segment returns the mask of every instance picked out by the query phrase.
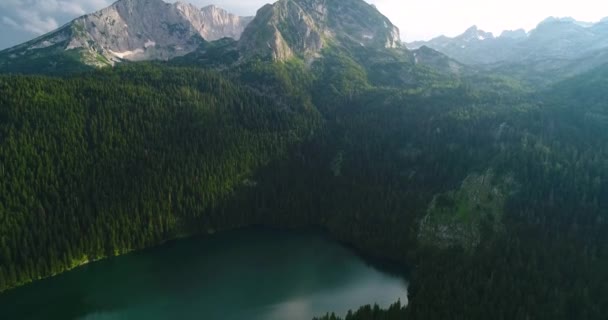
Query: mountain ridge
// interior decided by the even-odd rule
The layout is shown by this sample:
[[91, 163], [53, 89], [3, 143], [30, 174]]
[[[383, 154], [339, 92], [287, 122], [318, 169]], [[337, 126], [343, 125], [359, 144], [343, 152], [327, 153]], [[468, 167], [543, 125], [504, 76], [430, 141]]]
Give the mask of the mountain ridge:
[[167, 3], [161, 0], [120, 0], [107, 7], [93, 13], [87, 14], [75, 19], [54, 31], [20, 45], [0, 51], [0, 71], [14, 71], [29, 63], [44, 69], [52, 69], [57, 62], [67, 60], [65, 63], [82, 63], [86, 66], [95, 67], [111, 66], [122, 61], [167, 60], [190, 53], [207, 41], [214, 41], [225, 37], [238, 39], [245, 28], [253, 18], [236, 16], [214, 5], [201, 8], [183, 2]]
[[[296, 57], [309, 63], [321, 57], [321, 52], [331, 46], [349, 51], [362, 47], [384, 50], [408, 50], [402, 45], [399, 29], [374, 6], [362, 0], [282, 0], [261, 7], [254, 17], [241, 17], [231, 14], [215, 5], [208, 5], [202, 8], [184, 2], [166, 3], [162, 0], [120, 0], [101, 10], [78, 18], [58, 29], [33, 40], [0, 52], [0, 72], [60, 74], [64, 72], [77, 71], [114, 65], [118, 63], [130, 61], [170, 60], [195, 53], [200, 56], [205, 56], [209, 49], [213, 50], [214, 60], [236, 63], [259, 58], [282, 62]], [[224, 38], [233, 39], [217, 45], [207, 45]]]
[[[543, 85], [548, 82], [555, 81], [586, 71], [603, 64], [608, 63], [608, 59], [601, 52], [608, 49], [608, 28], [605, 20], [594, 23], [581, 22], [569, 17], [565, 18], [549, 17], [538, 24], [536, 28], [527, 32], [522, 29], [502, 32], [499, 37], [481, 37], [477, 40], [474, 36], [477, 27], [470, 28], [462, 34], [453, 38], [442, 36], [426, 41], [408, 43], [407, 47], [411, 49], [427, 46], [441, 52], [458, 61], [467, 65], [483, 68], [490, 72], [496, 72], [522, 79], [531, 83], [538, 83]], [[577, 63], [582, 60], [586, 60], [584, 64]], [[477, 32], [483, 35], [483, 30]]]
[[[330, 43], [338, 44], [355, 43], [364, 46], [375, 46], [387, 48], [396, 48], [400, 46], [399, 39], [399, 30], [383, 15], [373, 6], [361, 0], [338, 1], [318, 0], [282, 0], [270, 5], [266, 5], [258, 10], [256, 17], [244, 32], [239, 46], [250, 55], [269, 56], [274, 60], [285, 60], [295, 56], [310, 58], [318, 57], [320, 51]], [[357, 21], [357, 17], [363, 18]]]

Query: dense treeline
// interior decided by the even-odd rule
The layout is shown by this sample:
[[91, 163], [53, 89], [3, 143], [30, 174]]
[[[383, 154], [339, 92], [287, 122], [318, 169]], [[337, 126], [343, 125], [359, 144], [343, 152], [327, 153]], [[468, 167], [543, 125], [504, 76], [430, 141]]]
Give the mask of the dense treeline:
[[317, 116], [302, 106], [284, 106], [229, 81], [215, 73], [183, 69], [161, 69], [154, 67], [126, 67], [115, 71], [103, 71], [63, 80], [46, 78], [5, 76], [0, 79], [0, 264], [0, 290], [59, 272], [87, 261], [148, 246], [185, 234], [237, 226], [248, 223], [247, 217], [222, 218], [216, 208], [259, 167], [273, 159], [284, 156], [290, 145], [305, 137], [316, 126]]
[[381, 309], [378, 305], [374, 305], [373, 307], [369, 305], [362, 307], [355, 312], [349, 311], [345, 317], [341, 317], [332, 313], [319, 318], [315, 318], [314, 320], [385, 320], [403, 319], [407, 319], [406, 311], [407, 313], [406, 306], [402, 306], [400, 302], [398, 302], [385, 309]]
[[[293, 153], [290, 161], [277, 164], [272, 171], [260, 173], [261, 192], [255, 196], [258, 206], [273, 214], [267, 215], [272, 223], [285, 224], [297, 217], [326, 226], [333, 234], [374, 254], [417, 264], [413, 276], [407, 315], [417, 319], [485, 319], [489, 317], [549, 319], [600, 319], [607, 313], [608, 240], [606, 217], [608, 213], [607, 154], [606, 132], [598, 130], [598, 122], [606, 113], [605, 101], [596, 98], [586, 106], [577, 105], [576, 95], [591, 96], [598, 86], [588, 85], [589, 95], [578, 89], [565, 90], [562, 86], [546, 95], [530, 95], [507, 86], [498, 86], [496, 91], [475, 89], [475, 84], [456, 83], [433, 90], [433, 94], [375, 88], [366, 83], [365, 72], [347, 61], [342, 70], [339, 63], [332, 63], [330, 77], [343, 72], [351, 82], [342, 82], [319, 78], [315, 103], [328, 121], [325, 132]], [[459, 187], [470, 174], [492, 172], [493, 188], [501, 188], [501, 181], [511, 180], [498, 229], [484, 227], [488, 222], [482, 219], [479, 244], [474, 251], [461, 249], [458, 243], [444, 248], [420, 241], [419, 225], [436, 195]], [[570, 99], [552, 99], [559, 94], [569, 94]], [[588, 115], [589, 104], [598, 114]], [[459, 204], [452, 204], [455, 215]], [[578, 84], [578, 80], [563, 85]]]
[[[362, 103], [365, 122], [340, 121], [356, 125], [346, 131], [352, 135], [359, 127], [363, 135], [356, 139], [357, 157], [372, 157], [356, 172], [379, 171], [378, 166], [393, 166], [384, 177], [415, 170], [410, 186], [383, 182], [385, 196], [389, 191], [413, 189], [418, 197], [427, 197], [412, 208], [426, 211], [431, 195], [451, 186], [472, 172], [483, 172], [490, 169], [503, 176], [512, 176], [516, 182], [505, 205], [503, 217], [504, 228], [501, 232], [484, 234], [481, 245], [474, 252], [466, 252], [456, 246], [439, 250], [422, 246], [415, 254], [418, 264], [413, 275], [408, 316], [418, 319], [485, 319], [489, 317], [504, 319], [602, 319], [608, 312], [608, 297], [605, 293], [608, 288], [608, 230], [606, 219], [608, 214], [607, 151], [605, 120], [608, 113], [606, 103], [601, 99], [606, 72], [589, 78], [581, 77], [566, 82], [544, 96], [526, 96], [505, 101], [503, 95], [488, 95], [471, 92], [468, 98], [447, 93], [444, 105], [439, 94], [426, 101], [400, 101], [378, 110], [380, 99]], [[406, 159], [387, 160], [384, 154], [403, 149], [404, 144], [411, 144], [405, 150], [419, 150], [416, 160], [408, 164]], [[386, 228], [375, 236], [385, 241], [381, 248], [388, 248], [396, 235]], [[394, 217], [403, 217], [403, 212], [396, 211]], [[386, 136], [375, 136], [376, 132], [385, 132]], [[417, 218], [426, 213], [418, 211]], [[347, 115], [354, 117], [351, 108]]]
[[[378, 73], [391, 70], [363, 66], [364, 57], [351, 57], [336, 50], [309, 67], [299, 62], [273, 64], [256, 61], [217, 73], [185, 68], [138, 65], [62, 79], [5, 76], [0, 82], [0, 290], [64, 270], [82, 262], [159, 243], [170, 238], [257, 223], [279, 226], [317, 225], [368, 253], [413, 265], [408, 308], [397, 304], [385, 311], [371, 306], [346, 315], [346, 319], [602, 319], [608, 312], [608, 145], [605, 128], [608, 111], [600, 93], [602, 80], [581, 87], [579, 78], [562, 84], [550, 93], [531, 94], [503, 79], [488, 78], [440, 79], [436, 74], [416, 69], [422, 85], [382, 82]], [[443, 242], [423, 237], [422, 225], [431, 215], [444, 230]], [[458, 237], [463, 225], [472, 232], [472, 237]], [[494, 190], [481, 200], [480, 188]]]

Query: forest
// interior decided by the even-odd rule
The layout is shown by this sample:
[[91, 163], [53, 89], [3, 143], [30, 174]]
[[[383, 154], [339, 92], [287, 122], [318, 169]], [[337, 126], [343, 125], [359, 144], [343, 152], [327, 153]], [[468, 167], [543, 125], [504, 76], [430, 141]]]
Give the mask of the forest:
[[603, 319], [608, 311], [608, 254], [608, 109], [604, 98], [606, 69], [565, 81], [549, 89], [530, 91], [491, 76], [440, 79], [430, 70], [418, 69], [418, 75], [426, 81], [415, 87], [378, 82], [372, 68], [360, 62], [366, 59], [335, 53], [310, 68], [298, 60], [281, 63], [254, 61], [222, 72], [181, 65], [139, 63], [60, 77], [2, 75], [0, 83], [0, 291], [68, 270], [87, 262], [159, 244], [170, 239], [257, 224], [282, 227], [316, 226], [370, 255], [395, 261], [412, 271], [408, 306], [397, 303], [385, 311], [371, 305], [345, 315], [328, 315], [319, 319]]

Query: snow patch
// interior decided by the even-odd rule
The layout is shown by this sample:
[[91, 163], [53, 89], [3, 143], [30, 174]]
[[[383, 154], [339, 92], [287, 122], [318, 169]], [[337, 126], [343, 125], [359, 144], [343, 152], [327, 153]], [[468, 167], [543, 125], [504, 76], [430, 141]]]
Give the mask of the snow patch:
[[485, 40], [486, 39], [485, 36], [481, 35], [478, 35], [478, 40]]
[[364, 34], [362, 35], [364, 39], [369, 40], [374, 39], [374, 36], [369, 34]]
[[33, 46], [28, 49], [29, 50], [41, 49], [49, 47], [56, 44], [48, 40], [45, 40]]
[[111, 50], [107, 50], [111, 53], [119, 58], [124, 59], [129, 56], [133, 56], [132, 55], [144, 53], [144, 50], [142, 49], [137, 49], [133, 51], [117, 52], [115, 52]]
[[466, 45], [461, 45], [461, 48], [464, 49], [466, 48]]
[[146, 49], [150, 47], [154, 47], [156, 46], [156, 42], [155, 42], [151, 40], [147, 40], [147, 41], [144, 45], [144, 46]]

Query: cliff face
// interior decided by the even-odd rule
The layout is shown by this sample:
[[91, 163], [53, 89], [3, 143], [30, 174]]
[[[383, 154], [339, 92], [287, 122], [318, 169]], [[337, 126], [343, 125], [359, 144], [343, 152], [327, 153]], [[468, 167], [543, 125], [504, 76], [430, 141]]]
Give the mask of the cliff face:
[[160, 0], [122, 0], [107, 8], [93, 14], [82, 17], [73, 22], [77, 30], [83, 32], [73, 37], [66, 49], [87, 48], [91, 43], [102, 55], [111, 60], [119, 59], [134, 60], [167, 59], [188, 53], [196, 49], [202, 41], [202, 36], [194, 24], [190, 22], [194, 15], [189, 15], [191, 8], [179, 3], [174, 5], [165, 3]]
[[373, 6], [362, 0], [281, 0], [263, 7], [257, 13], [256, 17], [239, 17], [213, 5], [200, 9], [193, 5], [181, 2], [169, 4], [161, 0], [121, 0], [104, 9], [78, 18], [57, 30], [19, 46], [0, 52], [0, 72], [23, 72], [24, 66], [36, 65], [35, 72], [61, 70], [71, 65], [101, 67], [115, 64], [122, 61], [168, 60], [197, 51], [205, 41], [213, 41], [225, 38], [231, 38], [238, 41], [233, 48], [243, 60], [253, 57], [268, 58], [275, 61], [282, 61], [297, 57], [310, 61], [320, 57], [322, 50], [329, 45], [347, 48], [395, 48], [400, 46], [399, 30]]
[[203, 38], [208, 41], [214, 41], [225, 37], [239, 40], [247, 25], [252, 21], [254, 17], [242, 17], [234, 15], [214, 5], [204, 7], [200, 11], [200, 17], [202, 17], [202, 26], [199, 30]]
[[399, 30], [374, 7], [360, 0], [281, 0], [272, 5], [267, 5], [260, 9], [255, 18], [244, 31], [240, 46], [246, 54], [270, 57], [274, 60], [283, 60], [291, 58], [295, 55], [307, 58], [315, 58], [323, 48], [329, 44], [371, 46], [394, 48], [399, 46]]
[[[246, 26], [252, 19], [235, 16], [215, 6], [210, 6], [200, 9], [193, 5], [180, 2], [173, 4], [168, 4], [160, 0], [122, 0], [107, 8], [94, 14], [82, 17], [74, 22], [83, 25], [85, 31], [97, 45], [110, 53], [109, 58], [116, 57], [129, 60], [147, 60], [158, 59], [165, 60], [192, 52], [199, 46], [202, 40], [212, 41], [227, 37], [238, 39]], [[81, 40], [77, 39], [77, 44], [84, 45]]]
[[215, 6], [210, 6], [200, 9], [193, 5], [180, 2], [172, 4], [166, 3], [161, 0], [121, 0], [108, 7], [97, 12], [80, 17], [55, 31], [26, 43], [4, 51], [8, 59], [49, 59], [51, 63], [59, 55], [76, 53], [84, 64], [96, 66], [112, 65], [122, 60], [138, 61], [143, 60], [166, 60], [187, 54], [197, 49], [204, 40], [213, 41], [226, 37], [239, 39], [246, 26], [254, 18], [237, 16]]

